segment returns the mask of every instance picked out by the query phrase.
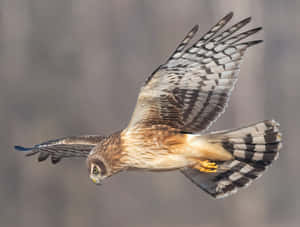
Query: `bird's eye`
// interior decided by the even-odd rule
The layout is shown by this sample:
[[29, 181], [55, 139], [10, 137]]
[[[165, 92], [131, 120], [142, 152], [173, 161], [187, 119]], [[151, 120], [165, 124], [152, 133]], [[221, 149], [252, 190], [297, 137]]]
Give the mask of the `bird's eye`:
[[92, 171], [93, 175], [97, 175], [101, 173], [100, 172], [98, 168], [96, 167], [98, 166], [94, 166], [93, 169], [93, 173]]

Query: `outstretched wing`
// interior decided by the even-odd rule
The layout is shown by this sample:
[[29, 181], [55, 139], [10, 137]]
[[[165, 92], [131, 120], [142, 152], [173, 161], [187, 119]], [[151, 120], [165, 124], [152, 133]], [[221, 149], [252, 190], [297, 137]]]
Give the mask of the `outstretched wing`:
[[80, 136], [66, 137], [58, 139], [48, 141], [28, 148], [20, 146], [15, 146], [15, 149], [21, 151], [30, 151], [25, 156], [31, 156], [39, 153], [38, 161], [43, 161], [50, 157], [53, 164], [57, 163], [63, 158], [72, 158], [77, 157], [82, 158], [86, 158], [89, 154], [92, 148], [96, 146], [99, 142], [105, 138], [105, 137], [97, 135], [83, 135], [85, 136]]
[[222, 32], [218, 33], [232, 18], [233, 13], [230, 13], [223, 18], [193, 45], [189, 48], [185, 50], [185, 48], [189, 42], [195, 35], [199, 26], [195, 26], [186, 36], [166, 63], [162, 65], [147, 79], [145, 84], [142, 88], [138, 98], [137, 104], [128, 128], [138, 127], [147, 125], [160, 124], [168, 125], [186, 132], [198, 132], [207, 129], [224, 111], [230, 95], [236, 81], [242, 58], [247, 48], [259, 43], [263, 41], [259, 40], [244, 42], [239, 42], [262, 29], [260, 27], [253, 29], [234, 35], [233, 34], [250, 22], [251, 18], [247, 18], [234, 25]]

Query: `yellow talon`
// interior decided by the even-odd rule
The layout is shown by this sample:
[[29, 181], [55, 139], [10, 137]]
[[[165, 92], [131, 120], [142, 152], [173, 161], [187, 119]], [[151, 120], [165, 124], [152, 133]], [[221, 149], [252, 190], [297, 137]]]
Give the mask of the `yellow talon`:
[[206, 161], [202, 161], [201, 164], [204, 168], [208, 168], [217, 169], [218, 167], [218, 165], [216, 163], [208, 161], [209, 160], [204, 160]]
[[278, 133], [277, 135], [277, 139], [280, 141], [282, 139], [281, 134], [282, 133]]
[[206, 160], [204, 161], [200, 161], [193, 167], [196, 169], [197, 169], [202, 172], [211, 173], [217, 172], [218, 166], [216, 163], [212, 162], [208, 161], [210, 160]]
[[217, 172], [217, 170], [215, 169], [204, 168], [200, 167], [198, 170], [202, 172], [211, 173]]

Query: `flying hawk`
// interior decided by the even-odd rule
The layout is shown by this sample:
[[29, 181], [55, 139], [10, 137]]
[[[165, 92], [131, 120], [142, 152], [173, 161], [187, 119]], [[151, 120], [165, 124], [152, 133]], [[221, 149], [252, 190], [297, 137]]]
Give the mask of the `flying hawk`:
[[244, 187], [260, 176], [273, 161], [277, 159], [281, 145], [281, 135], [278, 128], [279, 124], [272, 120], [264, 121], [237, 129], [206, 133], [202, 133], [224, 112], [231, 92], [236, 82], [242, 59], [247, 49], [262, 42], [262, 40], [243, 41], [248, 37], [260, 31], [261, 27], [235, 34], [243, 27], [251, 21], [250, 17], [243, 20], [225, 30], [221, 31], [233, 16], [232, 12], [223, 18], [205, 34], [189, 47], [187, 46], [198, 30], [198, 25], [193, 27], [166, 62], [158, 67], [145, 82], [141, 89], [134, 112], [127, 128], [105, 137], [93, 135], [66, 137], [41, 143], [29, 148], [15, 146], [16, 150], [29, 151], [26, 156], [38, 154], [38, 161], [43, 161], [50, 157], [53, 164], [57, 163], [63, 158], [86, 158], [89, 176], [94, 183], [99, 184], [105, 179], [121, 171], [130, 170], [166, 171], [179, 170], [195, 184], [215, 198], [221, 198], [236, 192], [238, 188]]

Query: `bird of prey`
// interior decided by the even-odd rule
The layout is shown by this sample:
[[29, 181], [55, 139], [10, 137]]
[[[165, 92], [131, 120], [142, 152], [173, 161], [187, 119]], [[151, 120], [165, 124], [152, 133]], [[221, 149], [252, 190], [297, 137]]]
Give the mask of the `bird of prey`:
[[267, 120], [236, 129], [205, 133], [214, 121], [224, 112], [231, 92], [237, 80], [241, 62], [247, 49], [262, 42], [262, 40], [245, 41], [246, 38], [260, 31], [261, 27], [256, 28], [242, 32], [237, 32], [251, 21], [251, 17], [247, 18], [226, 29], [222, 28], [234, 17], [231, 11], [192, 45], [187, 46], [198, 30], [198, 25], [193, 27], [166, 62], [158, 67], [145, 82], [141, 89], [134, 112], [128, 126], [124, 129], [105, 137], [93, 135], [66, 137], [41, 143], [29, 148], [15, 146], [15, 150], [27, 151], [27, 156], [38, 154], [38, 161], [43, 161], [50, 157], [53, 165], [64, 158], [86, 158], [89, 176], [94, 183], [99, 184], [105, 179], [119, 172], [129, 170], [168, 171], [179, 170], [196, 185], [215, 198], [222, 198], [232, 194], [239, 188], [247, 186], [262, 174], [272, 162], [278, 158], [281, 142], [281, 135], [279, 131], [279, 124], [273, 120]]

